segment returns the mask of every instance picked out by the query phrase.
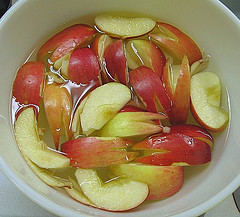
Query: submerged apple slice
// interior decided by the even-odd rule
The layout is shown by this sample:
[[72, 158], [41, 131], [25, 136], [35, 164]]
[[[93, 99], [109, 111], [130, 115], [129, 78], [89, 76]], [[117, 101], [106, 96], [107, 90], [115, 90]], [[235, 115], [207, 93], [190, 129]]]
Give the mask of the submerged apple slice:
[[21, 112], [17, 119], [15, 126], [15, 132], [16, 140], [20, 150], [34, 163], [38, 166], [42, 168], [50, 169], [67, 168], [70, 164], [70, 160], [66, 157], [48, 148], [45, 142], [40, 139], [38, 134], [37, 123], [34, 112], [33, 108], [27, 108]]
[[145, 183], [148, 185], [150, 191], [147, 200], [157, 200], [166, 198], [171, 196], [178, 192], [181, 188], [183, 184], [184, 180], [184, 167], [169, 166], [154, 166], [132, 163], [127, 164], [123, 164], [112, 166], [111, 165], [110, 169], [115, 175], [120, 176], [124, 176], [127, 178]]
[[160, 132], [162, 131], [162, 127], [155, 124], [152, 120], [157, 120], [167, 118], [164, 115], [155, 113], [147, 112], [121, 112], [114, 116], [99, 132], [101, 136], [110, 137], [123, 137], [138, 136], [145, 135], [145, 136]]
[[102, 15], [101, 15], [97, 17], [96, 16], [95, 21], [97, 28], [104, 32], [105, 32], [111, 36], [125, 39], [123, 38], [135, 37], [143, 35], [149, 32], [155, 27], [156, 23], [155, 21], [149, 18], [128, 18], [116, 16]]
[[131, 179], [119, 178], [115, 179], [105, 184], [98, 176], [96, 171], [91, 169], [77, 169], [75, 175], [80, 186], [86, 196], [99, 208], [111, 211], [123, 211], [132, 209], [138, 206], [145, 201], [148, 195], [149, 191], [147, 184], [141, 182], [130, 180]]
[[199, 124], [205, 128], [211, 131], [218, 132], [223, 130], [227, 126], [229, 117], [226, 111], [220, 107], [221, 97], [221, 84], [219, 79], [217, 75], [211, 72], [202, 72], [192, 76], [191, 81], [191, 86], [190, 90], [191, 98], [191, 110], [194, 117]]
[[131, 94], [130, 89], [126, 86], [122, 84], [113, 82], [114, 83], [108, 83], [97, 88], [91, 92], [83, 108], [82, 112], [80, 116], [82, 130], [84, 134], [89, 135], [96, 130], [100, 129], [127, 103], [131, 98]]

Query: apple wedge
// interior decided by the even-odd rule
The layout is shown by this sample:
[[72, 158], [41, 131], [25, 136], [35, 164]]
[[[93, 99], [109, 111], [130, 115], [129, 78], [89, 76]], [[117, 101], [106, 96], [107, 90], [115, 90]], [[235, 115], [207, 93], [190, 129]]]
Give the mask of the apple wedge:
[[128, 83], [127, 68], [127, 62], [124, 51], [123, 44], [122, 40], [117, 40], [108, 45], [105, 50], [104, 54], [105, 68], [110, 81], [118, 81], [123, 84], [127, 84]]
[[72, 183], [69, 181], [59, 177], [54, 176], [52, 171], [46, 170], [48, 169], [41, 168], [39, 167], [30, 160], [23, 154], [25, 160], [34, 173], [44, 182], [48, 185], [52, 187], [63, 187], [68, 189], [72, 187]]
[[124, 39], [127, 38], [140, 36], [146, 34], [152, 30], [155, 27], [156, 23], [155, 21], [149, 18], [127, 18], [118, 16], [102, 15], [101, 15], [97, 17], [96, 16], [95, 21], [96, 25], [98, 29], [106, 33], [111, 36]]
[[165, 134], [153, 136], [138, 143], [132, 146], [132, 150], [136, 150], [144, 152], [143, 156], [135, 159], [135, 161], [140, 163], [153, 165], [164, 166], [178, 166], [195, 165], [199, 165], [207, 163], [211, 160], [211, 149], [208, 144], [201, 140], [195, 139], [189, 136], [182, 134], [178, 133], [174, 134], [169, 134], [165, 133]]
[[38, 131], [37, 126], [37, 122], [35, 117], [33, 108], [25, 108], [19, 115], [15, 123], [15, 134], [17, 143], [22, 153], [34, 163], [38, 166], [42, 168], [51, 169], [56, 169], [65, 168], [70, 165], [70, 160], [66, 157], [48, 148], [45, 142], [39, 139]]
[[148, 195], [149, 191], [147, 184], [141, 182], [135, 181], [129, 179], [121, 178], [115, 179], [105, 184], [98, 176], [96, 171], [91, 169], [77, 169], [75, 175], [80, 186], [85, 195], [99, 208], [110, 211], [124, 211], [132, 209], [138, 206], [145, 201]]
[[47, 59], [50, 53], [50, 58], [53, 63], [58, 59], [64, 56], [78, 47], [87, 45], [93, 38], [97, 32], [95, 29], [87, 25], [83, 24], [76, 24], [65, 29], [55, 35], [42, 45], [39, 50], [37, 54], [37, 60], [40, 61], [45, 59], [46, 57]]
[[219, 79], [217, 75], [211, 72], [202, 72], [192, 76], [191, 81], [191, 87], [190, 91], [191, 97], [191, 110], [194, 117], [197, 122], [206, 129], [210, 131], [216, 132], [220, 132], [227, 126], [229, 118], [228, 114], [225, 110], [221, 108], [221, 84]]
[[127, 163], [128, 161], [132, 161], [138, 154], [134, 152], [129, 152], [125, 149], [133, 143], [129, 140], [120, 138], [108, 137], [86, 137], [84, 138], [79, 138], [74, 140], [70, 140], [65, 143], [61, 145], [61, 150], [70, 160], [71, 166], [81, 168], [89, 168], [104, 167], [115, 164]]
[[110, 119], [104, 127], [99, 131], [99, 135], [101, 136], [110, 137], [126, 137], [141, 136], [145, 135], [146, 136], [156, 133], [161, 132], [162, 130], [162, 126], [159, 126], [155, 124], [152, 120], [166, 119], [166, 116], [165, 116], [161, 114], [148, 112], [121, 112], [116, 115], [111, 119]]
[[69, 195], [74, 199], [81, 203], [82, 203], [86, 205], [94, 206], [94, 205], [84, 194], [81, 188], [78, 184], [77, 181], [74, 180], [70, 177], [68, 178], [70, 182], [73, 185], [70, 187], [64, 187], [64, 188]]
[[155, 44], [150, 42], [146, 40], [131, 40], [126, 43], [126, 54], [128, 67], [132, 69], [135, 69], [143, 65], [144, 65], [150, 68], [161, 78], [164, 66], [166, 62], [166, 59], [164, 54]]
[[178, 125], [173, 125], [171, 126], [169, 131], [168, 134], [175, 134], [177, 133], [189, 136], [194, 138], [195, 139], [201, 140], [208, 144], [211, 148], [213, 148], [214, 142], [214, 140], [212, 136], [208, 131], [201, 127], [196, 125], [188, 124], [180, 124]]
[[133, 88], [146, 107], [148, 111], [153, 112], [161, 112], [167, 115], [169, 115], [171, 110], [171, 102], [167, 94], [166, 93], [161, 80], [156, 73], [149, 68], [145, 66], [141, 66], [136, 69], [132, 70], [129, 74], [130, 82]]
[[132, 105], [127, 105], [123, 107], [119, 112], [148, 112], [146, 110], [136, 106]]
[[65, 133], [64, 134], [68, 141], [71, 138], [71, 134], [70, 125], [72, 109], [73, 105], [72, 104], [72, 100], [71, 96], [66, 88], [61, 85], [58, 85], [54, 83], [52, 84], [47, 84], [44, 91], [44, 95], [43, 99], [45, 111], [47, 118], [51, 131], [56, 149], [58, 150], [59, 142], [61, 134]]
[[99, 87], [98, 87], [91, 92], [83, 108], [82, 112], [80, 116], [82, 130], [84, 134], [89, 135], [96, 130], [100, 130], [127, 102], [131, 100], [131, 93], [129, 88], [122, 84], [114, 82], [108, 83]]
[[194, 62], [195, 62], [201, 59], [202, 59], [202, 54], [199, 48], [195, 42], [188, 36], [180, 30], [177, 28], [167, 23], [159, 22], [158, 21], [156, 25], [159, 31], [160, 32], [150, 34], [150, 37], [154, 43], [155, 43], [164, 49], [171, 55], [175, 57], [177, 59], [181, 61], [185, 55], [188, 57], [191, 66]]
[[13, 97], [15, 97], [17, 102], [21, 104], [28, 105], [34, 105], [38, 107], [40, 107], [40, 106], [42, 91], [44, 76], [44, 64], [43, 62], [31, 61], [33, 62], [28, 62], [21, 66], [18, 71], [15, 79], [13, 85]]
[[149, 188], [149, 194], [146, 200], [155, 200], [164, 199], [173, 195], [178, 192], [181, 188], [183, 184], [184, 180], [184, 167], [166, 166], [152, 166], [140, 164], [132, 163], [124, 164], [110, 166], [109, 168], [115, 175], [121, 177], [125, 177], [137, 181], [142, 182], [147, 184]]

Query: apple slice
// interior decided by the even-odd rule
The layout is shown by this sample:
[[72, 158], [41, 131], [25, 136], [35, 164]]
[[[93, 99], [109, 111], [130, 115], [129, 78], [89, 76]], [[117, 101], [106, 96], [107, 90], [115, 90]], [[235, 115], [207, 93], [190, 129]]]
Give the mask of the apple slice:
[[118, 81], [123, 84], [127, 84], [128, 80], [127, 75], [127, 62], [124, 51], [123, 44], [122, 40], [118, 40], [114, 42], [113, 42], [109, 45], [106, 48], [104, 54], [104, 60], [105, 62], [107, 75], [110, 77], [109, 80], [116, 81]]
[[56, 149], [58, 150], [58, 147], [61, 134], [63, 132], [68, 141], [71, 137], [71, 134], [70, 125], [72, 109], [72, 100], [71, 96], [65, 87], [64, 86], [53, 83], [54, 84], [47, 84], [44, 91], [44, 98], [43, 98], [45, 110], [47, 118], [51, 131]]
[[178, 133], [186, 135], [194, 138], [195, 139], [201, 140], [208, 144], [211, 148], [213, 148], [214, 140], [212, 136], [208, 131], [203, 128], [196, 125], [186, 124], [180, 124], [178, 125], [172, 125], [170, 128], [169, 134], [174, 134]]
[[181, 66], [181, 67], [177, 81], [176, 87], [172, 100], [172, 108], [170, 118], [170, 122], [173, 124], [186, 123], [188, 116], [189, 109], [190, 105], [190, 69], [188, 60], [186, 56], [184, 56]]
[[153, 112], [162, 112], [168, 115], [170, 114], [171, 106], [171, 102], [169, 98], [166, 93], [161, 80], [156, 73], [149, 68], [145, 66], [142, 66], [138, 68], [133, 70], [129, 72], [130, 82], [131, 84], [136, 93], [140, 98], [146, 107], [148, 111]]
[[84, 134], [89, 135], [96, 130], [100, 130], [127, 102], [131, 99], [131, 93], [129, 88], [122, 84], [113, 82], [112, 83], [108, 83], [99, 87], [98, 87], [91, 92], [83, 108], [83, 110], [80, 116], [82, 130]]
[[128, 140], [119, 138], [109, 137], [86, 137], [84, 138], [80, 138], [73, 140], [68, 141], [61, 145], [61, 151], [66, 154], [67, 157], [70, 158], [70, 162], [71, 166], [81, 168], [86, 168], [105, 167], [110, 165], [117, 164], [125, 163], [134, 159], [137, 155], [137, 153], [131, 152], [126, 152], [126, 148], [133, 143]]
[[166, 60], [165, 56], [161, 50], [153, 43], [150, 42], [146, 40], [131, 40], [127, 42], [126, 47], [126, 51], [127, 63], [129, 68], [134, 69], [144, 65], [150, 68], [161, 78], [164, 66], [166, 62]]
[[155, 21], [149, 18], [128, 18], [117, 16], [101, 15], [97, 17], [96, 16], [95, 21], [96, 25], [98, 29], [102, 31], [107, 33], [108, 35], [119, 38], [126, 39], [124, 38], [135, 37], [140, 36], [146, 34], [152, 30], [155, 27], [156, 23]]
[[127, 105], [123, 107], [119, 112], [147, 112], [147, 111], [143, 109], [133, 105]]
[[202, 72], [192, 76], [191, 81], [191, 87], [190, 91], [191, 95], [191, 110], [193, 115], [195, 119], [199, 124], [205, 128], [210, 131], [217, 132], [221, 131], [227, 126], [229, 118], [228, 114], [225, 110], [220, 107], [221, 97], [221, 84], [219, 79], [217, 75], [211, 72]]
[[59, 177], [54, 176], [52, 171], [46, 170], [48, 169], [41, 168], [39, 167], [30, 160], [23, 154], [25, 160], [34, 173], [44, 182], [48, 185], [52, 187], [63, 187], [68, 189], [71, 188], [72, 184], [72, 183], [67, 180], [64, 179]]
[[85, 204], [86, 205], [94, 206], [94, 205], [84, 194], [81, 188], [78, 184], [77, 181], [73, 180], [70, 176], [69, 179], [70, 183], [71, 181], [72, 187], [68, 188], [70, 187], [64, 187], [64, 188], [69, 195], [74, 199], [81, 203]]
[[121, 112], [116, 115], [111, 119], [110, 119], [104, 127], [99, 131], [99, 135], [101, 136], [110, 137], [123, 137], [140, 136], [145, 135], [145, 136], [160, 132], [162, 131], [162, 127], [155, 124], [152, 120], [164, 119], [167, 117], [163, 115], [155, 113], [147, 112]]
[[124, 211], [132, 209], [138, 206], [145, 201], [148, 195], [149, 191], [147, 184], [140, 182], [134, 181], [129, 179], [121, 178], [115, 179], [105, 184], [98, 176], [96, 171], [91, 169], [77, 169], [75, 175], [80, 186], [86, 196], [99, 208], [111, 211]]
[[107, 35], [106, 34], [103, 34], [96, 36], [94, 40], [91, 45], [91, 49], [92, 48], [94, 52], [97, 56], [101, 66], [101, 75], [102, 83], [104, 84], [108, 82], [109, 81], [108, 76], [106, 71], [104, 57], [103, 57], [106, 47], [112, 43], [113, 41], [113, 39]]
[[30, 107], [23, 110], [19, 115], [15, 123], [15, 134], [17, 143], [22, 153], [38, 166], [42, 168], [50, 169], [54, 169], [65, 168], [69, 166], [70, 160], [66, 157], [48, 148], [45, 142], [39, 139], [38, 131], [37, 126], [37, 121], [35, 117], [33, 108]]
[[187, 56], [191, 65], [195, 62], [201, 59], [202, 59], [202, 54], [199, 48], [195, 42], [188, 36], [180, 30], [177, 28], [167, 23], [159, 22], [157, 22], [157, 27], [159, 31], [160, 32], [156, 33], [150, 34], [150, 38], [158, 45], [166, 50], [169, 54], [173, 56], [177, 59], [181, 61], [186, 54]]
[[196, 165], [205, 164], [211, 160], [211, 149], [209, 145], [202, 140], [198, 140], [186, 135], [178, 133], [174, 134], [167, 134], [157, 135], [149, 138], [132, 146], [132, 150], [144, 151], [144, 155], [141, 157], [135, 159], [135, 161], [140, 163], [153, 165], [164, 166], [177, 166]]
[[61, 57], [65, 56], [67, 54], [72, 51], [76, 48], [80, 46], [84, 46], [88, 44], [90, 42], [97, 32], [95, 29], [87, 25], [83, 24], [76, 24], [65, 29], [55, 35], [42, 45], [38, 52], [37, 57], [37, 61], [43, 60], [49, 56], [50, 53], [50, 58], [52, 62], [54, 62]]
[[28, 62], [21, 66], [18, 71], [15, 79], [13, 85], [13, 97], [15, 97], [17, 102], [21, 104], [28, 105], [34, 105], [38, 107], [40, 107], [43, 83], [44, 75], [44, 64], [45, 63], [41, 62], [31, 61], [33, 62]]
[[147, 200], [155, 200], [164, 199], [173, 195], [178, 192], [181, 188], [183, 184], [184, 180], [184, 167], [166, 166], [152, 166], [140, 164], [132, 163], [125, 164], [115, 165], [108, 168], [116, 175], [121, 177], [122, 176], [137, 181], [142, 182], [147, 184], [149, 188], [149, 194]]
[[207, 56], [195, 62], [191, 65], [191, 76], [192, 76], [206, 69], [208, 65], [210, 58], [210, 56]]

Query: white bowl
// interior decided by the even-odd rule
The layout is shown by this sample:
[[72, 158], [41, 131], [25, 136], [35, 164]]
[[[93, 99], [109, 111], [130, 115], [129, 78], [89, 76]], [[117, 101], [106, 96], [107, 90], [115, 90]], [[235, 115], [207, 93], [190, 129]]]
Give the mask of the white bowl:
[[[223, 200], [240, 185], [240, 115], [239, 111], [240, 105], [240, 83], [239, 68], [240, 46], [240, 22], [229, 10], [218, 1], [208, 0], [195, 1], [191, 0], [150, 0], [146, 1], [134, 0], [60, 0], [43, 1], [39, 0], [23, 0], [16, 3], [4, 16], [0, 22], [0, 58], [1, 74], [0, 85], [1, 89], [0, 94], [1, 103], [0, 112], [0, 167], [4, 174], [25, 194], [42, 207], [60, 216], [107, 216], [111, 217], [122, 216], [141, 217], [149, 216], [153, 217], [158, 216], [196, 216], [208, 210]], [[28, 167], [20, 153], [14, 139], [10, 118], [11, 114], [10, 109], [11, 86], [17, 69], [26, 59], [31, 51], [42, 43], [50, 34], [55, 32], [56, 28], [63, 25], [79, 17], [84, 21], [88, 18], [92, 18], [97, 14], [101, 14], [107, 11], [122, 11], [142, 14], [156, 18], [163, 21], [170, 22], [189, 34], [206, 52], [212, 56], [209, 69], [219, 74], [223, 84], [223, 105], [230, 110], [230, 123], [228, 128], [216, 138], [211, 164], [207, 166], [187, 168], [184, 186], [179, 193], [165, 200], [146, 204], [130, 212], [118, 213], [108, 212], [85, 206], [75, 201], [63, 192], [59, 190], [51, 188], [38, 179], [34, 173]]]

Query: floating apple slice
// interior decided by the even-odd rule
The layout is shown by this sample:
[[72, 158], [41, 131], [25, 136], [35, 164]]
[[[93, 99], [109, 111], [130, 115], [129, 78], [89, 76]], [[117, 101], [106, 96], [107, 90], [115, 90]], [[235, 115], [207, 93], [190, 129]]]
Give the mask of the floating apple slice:
[[157, 22], [157, 27], [159, 31], [160, 32], [156, 33], [150, 34], [151, 39], [158, 45], [163, 48], [170, 54], [179, 60], [182, 61], [184, 55], [188, 55], [187, 56], [191, 65], [195, 62], [201, 59], [202, 59], [202, 54], [196, 43], [188, 36], [177, 28], [169, 24], [161, 22]]
[[166, 134], [168, 133], [158, 136], [154, 136], [140, 142], [132, 146], [132, 150], [145, 151], [144, 156], [135, 159], [135, 161], [145, 164], [148, 164], [162, 166], [175, 166], [196, 165], [205, 164], [211, 160], [211, 149], [208, 144], [201, 140], [195, 139], [189, 136], [178, 133], [174, 134]]
[[95, 38], [92, 44], [91, 43], [91, 48], [92, 48], [94, 52], [97, 56], [101, 66], [101, 75], [102, 83], [107, 83], [109, 79], [108, 80], [108, 76], [106, 72], [105, 66], [105, 62], [103, 57], [106, 47], [112, 43], [113, 41], [113, 39], [107, 35], [106, 34], [102, 34], [96, 37]]
[[44, 64], [45, 63], [41, 62], [31, 61], [33, 62], [28, 62], [21, 66], [17, 73], [17, 75], [14, 81], [13, 86], [13, 95], [20, 104], [30, 105], [31, 104], [40, 107], [41, 98], [44, 75]]
[[190, 91], [191, 95], [191, 110], [193, 115], [195, 119], [200, 125], [209, 130], [214, 132], [218, 132], [223, 130], [227, 126], [228, 122], [228, 114], [225, 110], [220, 107], [221, 95], [221, 84], [219, 79], [217, 75], [211, 72], [202, 72], [192, 76], [191, 81], [191, 87]]
[[71, 182], [72, 186], [72, 187], [68, 188], [70, 187], [64, 187], [64, 188], [69, 195], [74, 199], [86, 205], [94, 206], [94, 205], [84, 194], [82, 190], [76, 181], [69, 177], [69, 181]]
[[82, 129], [84, 134], [89, 135], [96, 130], [100, 130], [127, 102], [131, 99], [131, 93], [129, 88], [122, 84], [114, 82], [108, 83], [97, 88], [91, 92], [83, 108], [83, 110], [80, 116], [81, 123]]
[[142, 182], [147, 184], [149, 188], [149, 194], [147, 200], [155, 200], [164, 199], [173, 195], [178, 192], [181, 188], [183, 184], [184, 180], [184, 167], [166, 166], [152, 166], [140, 164], [129, 163], [127, 164], [122, 164], [109, 167], [114, 174], [118, 176], [123, 176], [130, 179]]
[[148, 111], [153, 112], [162, 112], [166, 114], [170, 114], [171, 106], [171, 102], [169, 98], [166, 93], [161, 80], [157, 75], [155, 72], [154, 72], [149, 68], [145, 66], [142, 66], [138, 68], [131, 71], [130, 71], [129, 75], [130, 79], [130, 82], [133, 87], [133, 88], [137, 94], [143, 102], [148, 110]]
[[66, 154], [67, 157], [70, 158], [70, 164], [74, 167], [83, 168], [87, 168], [104, 167], [115, 164], [127, 163], [128, 161], [132, 161], [138, 154], [134, 152], [127, 152], [126, 149], [130, 143], [131, 146], [131, 141], [125, 139], [110, 137], [86, 137], [84, 138], [80, 138], [73, 140], [68, 141], [61, 145], [61, 151]]
[[38, 166], [42, 168], [51, 169], [65, 168], [69, 166], [70, 160], [66, 157], [48, 148], [45, 142], [39, 139], [38, 131], [37, 126], [37, 122], [35, 117], [33, 108], [27, 108], [21, 112], [18, 117], [15, 124], [15, 134], [17, 143], [22, 153], [34, 163]]
[[25, 160], [34, 173], [44, 182], [48, 185], [54, 187], [65, 187], [67, 189], [71, 188], [72, 184], [67, 180], [63, 179], [59, 177], [54, 176], [52, 171], [46, 170], [48, 169], [41, 168], [39, 167], [30, 160], [23, 154]]
[[118, 40], [114, 42], [113, 42], [109, 45], [106, 48], [104, 54], [104, 59], [106, 66], [107, 73], [110, 78], [109, 80], [115, 81], [114, 80], [118, 81], [123, 84], [127, 84], [128, 80], [127, 75], [127, 62], [124, 51], [123, 44], [122, 40]]
[[111, 181], [105, 184], [102, 180], [98, 177], [97, 172], [91, 169], [77, 169], [75, 175], [81, 188], [86, 196], [99, 208], [111, 211], [123, 211], [132, 209], [138, 206], [145, 201], [148, 195], [149, 191], [147, 184], [123, 178], [119, 178]]
[[128, 18], [116, 16], [102, 15], [96, 17], [95, 20], [96, 25], [98, 29], [104, 32], [105, 32], [111, 36], [121, 38], [123, 39], [131, 37], [135, 37], [140, 36], [146, 34], [152, 30], [155, 27], [156, 23], [155, 21], [149, 18]]
[[42, 45], [38, 52], [37, 56], [37, 60], [44, 60], [51, 52], [51, 61], [54, 62], [61, 57], [65, 56], [67, 54], [72, 51], [76, 48], [80, 46], [84, 46], [88, 44], [92, 39], [95, 35], [97, 33], [95, 29], [87, 25], [81, 24], [76, 24], [65, 29], [55, 35]]
[[141, 108], [131, 105], [127, 105], [123, 107], [119, 112], [147, 112], [147, 111]]
[[172, 125], [170, 128], [169, 134], [174, 134], [178, 133], [186, 135], [194, 138], [195, 139], [201, 140], [205, 142], [212, 148], [213, 148], [214, 139], [213, 138], [211, 134], [206, 130], [201, 127], [197, 126], [198, 125], [184, 124], [180, 124], [178, 125]]
[[72, 109], [72, 100], [71, 96], [67, 90], [67, 89], [60, 85], [54, 83], [52, 84], [47, 84], [44, 91], [44, 98], [43, 98], [45, 110], [48, 121], [54, 141], [55, 146], [58, 151], [59, 140], [60, 140], [61, 133], [64, 133], [66, 138], [69, 140], [71, 137], [70, 125]]
[[116, 115], [111, 119], [110, 119], [104, 127], [99, 131], [99, 135], [101, 136], [110, 137], [125, 137], [138, 136], [145, 135], [145, 136], [160, 132], [162, 131], [162, 127], [155, 124], [152, 120], [164, 119], [167, 117], [163, 115], [155, 113], [145, 112], [121, 112]]
[[175, 91], [173, 95], [172, 102], [172, 108], [170, 118], [170, 122], [174, 124], [185, 123], [186, 123], [188, 116], [189, 109], [190, 103], [190, 69], [188, 60], [186, 56], [183, 59], [179, 73], [179, 77], [178, 77]]
[[191, 65], [191, 76], [193, 76], [193, 75], [198, 73], [206, 69], [208, 65], [210, 58], [210, 56], [207, 56], [195, 62]]
[[146, 40], [131, 40], [127, 42], [126, 47], [126, 54], [128, 66], [129, 68], [134, 69], [144, 65], [152, 69], [161, 78], [164, 66], [166, 62], [166, 60], [165, 56], [161, 50], [154, 44]]

